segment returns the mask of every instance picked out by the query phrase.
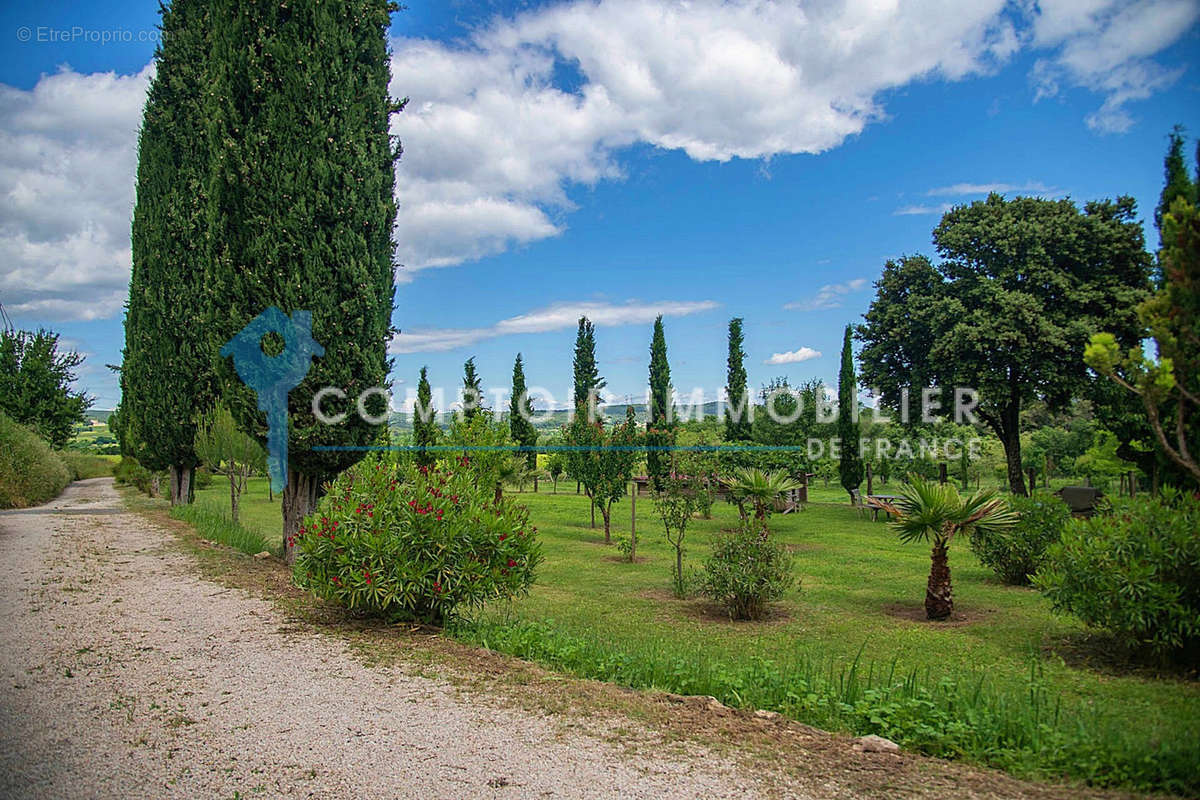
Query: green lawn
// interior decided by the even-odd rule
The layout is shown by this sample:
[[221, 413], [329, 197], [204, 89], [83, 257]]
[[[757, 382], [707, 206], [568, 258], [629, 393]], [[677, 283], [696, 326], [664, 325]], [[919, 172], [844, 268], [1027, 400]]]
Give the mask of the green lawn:
[[[1018, 706], [1029, 693], [1031, 668], [1041, 671], [1040, 683], [1062, 712], [1055, 725], [1095, 729], [1099, 738], [1118, 736], [1152, 749], [1157, 741], [1194, 744], [1200, 736], [1200, 686], [1192, 681], [1120, 664], [1108, 647], [1072, 619], [1052, 614], [1047, 602], [1031, 589], [1004, 586], [976, 561], [965, 540], [954, 542], [951, 552], [957, 619], [948, 624], [925, 622], [922, 605], [929, 562], [928, 547], [901, 544], [885, 523], [864, 521], [833, 487], [813, 491], [814, 502], [804, 512], [771, 518], [772, 535], [792, 548], [799, 585], [786, 596], [771, 619], [759, 623], [731, 622], [703, 600], [677, 600], [670, 595], [671, 554], [649, 497], [638, 498], [639, 562], [620, 562], [617, 548], [604, 545], [602, 531], [590, 529], [587, 499], [574, 493], [574, 483], [559, 482], [560, 493], [519, 494], [537, 525], [545, 559], [530, 597], [484, 611], [481, 622], [538, 621], [567, 637], [623, 653], [666, 653], [693, 663], [716, 663], [733, 670], [751, 670], [759, 658], [783, 664], [805, 661], [834, 676], [844, 673], [860, 654], [860, 671], [914, 673], [929, 686], [946, 676], [973, 682], [984, 680], [993, 692]], [[243, 524], [260, 528], [272, 544], [280, 537], [279, 501], [267, 502], [265, 479], [252, 480], [243, 504]], [[712, 520], [695, 520], [688, 532], [686, 566], [700, 569], [712, 535], [736, 522], [736, 509], [718, 502]], [[218, 481], [197, 496], [197, 503], [228, 509], [228, 486]], [[614, 507], [614, 536], [629, 532], [629, 499]]]

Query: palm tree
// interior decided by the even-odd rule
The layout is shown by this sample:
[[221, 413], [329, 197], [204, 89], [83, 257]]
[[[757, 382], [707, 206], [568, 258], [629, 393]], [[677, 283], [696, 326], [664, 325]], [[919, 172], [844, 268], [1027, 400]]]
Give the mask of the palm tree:
[[738, 505], [744, 519], [744, 502], [749, 501], [754, 505], [756, 519], [760, 521], [762, 528], [766, 533], [766, 519], [777, 498], [798, 488], [801, 484], [783, 472], [771, 473], [755, 467], [735, 469], [727, 485], [731, 497]]
[[987, 531], [1012, 525], [1018, 517], [993, 490], [981, 490], [964, 499], [953, 484], [942, 484], [912, 476], [909, 485], [902, 487], [900, 496], [893, 502], [878, 501], [892, 518], [891, 525], [905, 543], [932, 539], [931, 570], [928, 580], [925, 604], [928, 620], [943, 620], [949, 618], [953, 611], [951, 576], [948, 561], [948, 545], [955, 535], [961, 533], [968, 534], [973, 530]]

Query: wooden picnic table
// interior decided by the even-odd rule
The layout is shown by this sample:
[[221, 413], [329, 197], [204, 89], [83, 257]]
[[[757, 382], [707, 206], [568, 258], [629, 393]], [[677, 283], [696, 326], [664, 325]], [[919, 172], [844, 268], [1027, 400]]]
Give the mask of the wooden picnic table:
[[878, 515], [882, 508], [879, 503], [879, 501], [890, 503], [900, 498], [896, 495], [884, 494], [872, 494], [866, 496], [866, 500], [873, 514], [873, 521], [878, 521]]

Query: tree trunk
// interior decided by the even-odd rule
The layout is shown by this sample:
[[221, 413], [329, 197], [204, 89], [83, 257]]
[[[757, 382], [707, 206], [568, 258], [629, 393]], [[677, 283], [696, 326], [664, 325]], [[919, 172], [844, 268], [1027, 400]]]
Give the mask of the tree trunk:
[[178, 478], [177, 480], [178, 468], [174, 465], [168, 466], [168, 493], [170, 505], [174, 506], [179, 504], [178, 491]]
[[681, 546], [676, 546], [676, 563], [675, 572], [676, 594], [682, 597], [683, 591], [682, 558], [683, 552]]
[[503, 495], [503, 485], [501, 481], [497, 481], [494, 491], [494, 503], [498, 505], [501, 503]]
[[228, 473], [230, 485], [231, 518], [234, 524], [238, 524], [238, 491], [236, 475], [232, 466]]
[[611, 531], [610, 526], [611, 504], [607, 503], [601, 506], [601, 511], [604, 528], [605, 543], [606, 545], [611, 543]]
[[320, 495], [321, 487], [320, 476], [307, 474], [298, 472], [289, 467], [288, 472], [288, 481], [282, 494], [283, 540], [285, 559], [289, 564], [295, 560], [294, 547], [294, 540], [301, 527], [304, 518], [314, 510]]
[[183, 498], [179, 501], [184, 504], [190, 504], [194, 502], [194, 496], [193, 479], [195, 467], [182, 467], [178, 469], [178, 479], [179, 483], [178, 492], [178, 497]]
[[1010, 489], [1014, 495], [1027, 496], [1027, 492], [1021, 462], [1021, 458], [1019, 434], [1019, 429], [1014, 427], [1005, 431], [1002, 441], [1006, 459], [1007, 475]]
[[932, 552], [931, 561], [931, 570], [928, 581], [925, 605], [928, 620], [944, 620], [949, 618], [953, 611], [952, 591], [950, 569], [948, 563], [948, 552], [946, 544], [940, 541], [935, 541]]
[[590, 501], [591, 499], [591, 528], [595, 529], [596, 525], [595, 518], [595, 500], [589, 496]]
[[636, 553], [637, 538], [636, 531], [636, 499], [638, 490], [636, 482], [633, 486], [630, 497], [631, 505], [630, 551], [629, 558], [631, 563], [635, 561]]

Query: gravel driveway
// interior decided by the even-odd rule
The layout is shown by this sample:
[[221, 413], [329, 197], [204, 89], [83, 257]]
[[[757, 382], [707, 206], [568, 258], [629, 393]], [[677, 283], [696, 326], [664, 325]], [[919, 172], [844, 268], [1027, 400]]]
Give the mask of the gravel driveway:
[[[568, 714], [522, 711], [477, 691], [466, 693], [445, 682], [390, 666], [365, 666], [341, 639], [296, 627], [271, 602], [202, 578], [171, 532], [125, 509], [109, 478], [78, 482], [47, 507], [0, 514], [0, 798], [304, 797], [439, 798], [727, 797], [968, 796], [1014, 796], [1034, 787], [988, 773], [985, 790], [971, 784], [972, 771], [935, 762], [928, 785], [898, 787], [892, 766], [877, 763], [878, 791], [865, 792], [827, 774], [809, 780], [781, 770], [748, 769], [725, 750], [718, 754], [693, 743], [629, 750], [614, 732], [647, 727], [625, 718], [581, 725]], [[821, 755], [790, 750], [791, 758], [819, 760]]]

